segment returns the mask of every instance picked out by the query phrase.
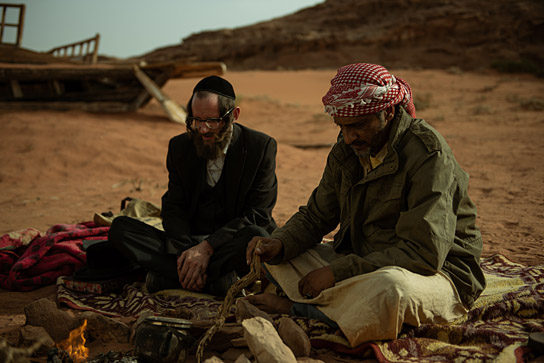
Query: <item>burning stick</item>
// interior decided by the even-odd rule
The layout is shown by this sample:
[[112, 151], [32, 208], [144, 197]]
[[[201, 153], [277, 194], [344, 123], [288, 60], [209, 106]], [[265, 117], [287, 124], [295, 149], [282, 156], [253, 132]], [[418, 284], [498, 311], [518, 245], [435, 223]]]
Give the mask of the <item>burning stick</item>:
[[89, 353], [89, 349], [85, 345], [86, 340], [84, 334], [87, 324], [87, 320], [84, 320], [83, 324], [78, 328], [71, 331], [68, 338], [57, 344], [57, 347], [67, 352], [74, 362], [78, 363], [81, 362], [85, 362], [88, 357]]

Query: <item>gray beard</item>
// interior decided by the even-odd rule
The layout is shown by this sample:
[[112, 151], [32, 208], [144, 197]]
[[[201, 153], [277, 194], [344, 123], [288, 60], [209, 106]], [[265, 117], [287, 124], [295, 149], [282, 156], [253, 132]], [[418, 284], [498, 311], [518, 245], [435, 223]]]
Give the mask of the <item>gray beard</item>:
[[390, 127], [387, 127], [391, 124], [386, 124], [385, 117], [382, 113], [379, 117], [381, 122], [380, 129], [374, 136], [372, 141], [369, 145], [368, 149], [365, 151], [360, 151], [353, 148], [352, 149], [359, 158], [368, 158], [371, 156], [375, 156], [380, 151], [383, 146], [387, 141], [389, 137]]
[[191, 134], [192, 139], [196, 149], [196, 152], [198, 156], [207, 160], [214, 160], [221, 156], [226, 147], [230, 143], [232, 136], [232, 124], [228, 124], [230, 125], [225, 125], [225, 129], [218, 134], [214, 134], [214, 141], [212, 144], [208, 144], [204, 143], [202, 137], [199, 133], [195, 133]]
[[370, 147], [367, 151], [360, 151], [353, 148], [352, 149], [359, 159], [360, 158], [369, 158], [371, 155]]

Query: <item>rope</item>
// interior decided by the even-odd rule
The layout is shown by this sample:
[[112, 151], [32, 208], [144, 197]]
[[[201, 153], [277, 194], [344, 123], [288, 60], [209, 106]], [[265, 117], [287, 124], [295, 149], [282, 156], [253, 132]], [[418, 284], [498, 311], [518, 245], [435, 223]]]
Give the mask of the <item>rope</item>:
[[219, 308], [218, 313], [215, 319], [214, 325], [208, 329], [201, 339], [198, 346], [196, 355], [197, 359], [197, 363], [200, 363], [206, 346], [214, 335], [223, 325], [234, 301], [236, 296], [247, 286], [260, 278], [260, 256], [256, 255], [255, 251], [260, 245], [261, 241], [259, 240], [256, 245], [253, 256], [252, 262], [250, 266], [250, 272], [231, 286], [226, 295], [223, 303]]

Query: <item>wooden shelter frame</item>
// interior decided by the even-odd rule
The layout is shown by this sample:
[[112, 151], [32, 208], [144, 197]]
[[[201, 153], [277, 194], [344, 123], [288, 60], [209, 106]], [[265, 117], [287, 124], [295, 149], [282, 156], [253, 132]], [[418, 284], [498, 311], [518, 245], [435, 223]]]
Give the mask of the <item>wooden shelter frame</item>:
[[[25, 4], [12, 4], [0, 3], [0, 10], [1, 14], [0, 25], [0, 44], [6, 44], [20, 46], [22, 42], [23, 29], [24, 25], [25, 8]], [[13, 23], [7, 23], [7, 13], [10, 8], [19, 9], [19, 14], [17, 22]], [[5, 30], [12, 27], [16, 28], [15, 40], [14, 44], [13, 42], [4, 41]]]
[[56, 57], [65, 57], [73, 59], [80, 60], [85, 63], [96, 64], [98, 60], [98, 48], [100, 39], [100, 35], [98, 32], [94, 37], [84, 40], [76, 42], [53, 48], [46, 53], [51, 54]]

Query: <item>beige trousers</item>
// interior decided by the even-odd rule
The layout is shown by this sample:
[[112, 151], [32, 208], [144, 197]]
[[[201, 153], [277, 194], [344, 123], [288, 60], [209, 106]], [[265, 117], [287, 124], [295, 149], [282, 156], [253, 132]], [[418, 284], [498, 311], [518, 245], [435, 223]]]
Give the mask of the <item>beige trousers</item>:
[[452, 282], [447, 276], [440, 272], [431, 276], [423, 276], [395, 266], [381, 268], [373, 272], [353, 277], [336, 283], [334, 287], [322, 291], [319, 296], [309, 299], [302, 297], [298, 291], [298, 281], [309, 272], [324, 266], [337, 257], [330, 245], [321, 244], [286, 263], [278, 265], [265, 265], [269, 271], [290, 299], [296, 302], [313, 304], [327, 316], [336, 322], [353, 347], [367, 341], [375, 340], [396, 339], [404, 323], [417, 327], [423, 323], [443, 324], [458, 319], [467, 313]]

